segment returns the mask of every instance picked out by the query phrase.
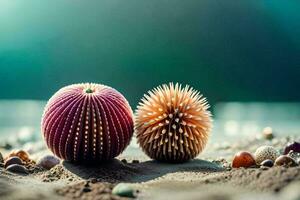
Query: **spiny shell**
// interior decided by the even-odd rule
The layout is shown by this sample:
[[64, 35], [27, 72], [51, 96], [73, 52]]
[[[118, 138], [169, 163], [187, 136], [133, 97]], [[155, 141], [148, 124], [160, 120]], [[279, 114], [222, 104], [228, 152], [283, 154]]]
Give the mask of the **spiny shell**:
[[254, 155], [255, 155], [255, 159], [257, 164], [259, 165], [265, 160], [269, 159], [273, 161], [274, 163], [276, 159], [279, 155], [279, 153], [274, 147], [270, 146], [262, 146], [260, 147], [256, 150], [256, 151]]
[[67, 86], [61, 89], [50, 99], [45, 108], [41, 124], [41, 129], [48, 147], [58, 157], [66, 160], [75, 162], [88, 161], [101, 161], [111, 159], [119, 155], [128, 145], [131, 139], [133, 132], [133, 117], [131, 107], [121, 93], [110, 87], [103, 85], [86, 83], [84, 84], [76, 84]]
[[23, 164], [21, 159], [19, 157], [15, 156], [11, 157], [10, 157], [5, 161], [4, 166], [6, 168], [11, 165], [13, 164], [17, 164], [22, 165]]
[[257, 165], [256, 164], [255, 160], [252, 154], [248, 152], [242, 151], [240, 152], [239, 152], [235, 155], [233, 160], [232, 163], [232, 167], [235, 168], [245, 167], [245, 168], [253, 166]]
[[140, 102], [136, 112], [136, 124], [135, 129], [138, 143], [146, 154], [150, 157], [157, 160], [172, 162], [181, 162], [186, 161], [195, 157], [203, 150], [207, 142], [211, 130], [212, 124], [211, 114], [208, 110], [209, 106], [206, 100], [199, 92], [188, 86], [183, 87], [179, 84], [170, 83], [169, 85], [164, 84], [148, 92]]
[[51, 155], [48, 155], [44, 156], [38, 160], [37, 165], [49, 170], [50, 169], [60, 163], [60, 160], [56, 157]]

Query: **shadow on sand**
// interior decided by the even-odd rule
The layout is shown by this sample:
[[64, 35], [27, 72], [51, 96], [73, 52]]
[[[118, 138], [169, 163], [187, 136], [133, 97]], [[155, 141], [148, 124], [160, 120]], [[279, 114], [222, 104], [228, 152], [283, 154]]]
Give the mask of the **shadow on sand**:
[[224, 169], [216, 164], [208, 161], [197, 159], [184, 163], [175, 164], [156, 162], [158, 161], [147, 161], [139, 163], [124, 163], [116, 159], [110, 161], [105, 163], [94, 165], [78, 165], [65, 161], [64, 160], [63, 165], [67, 170], [83, 179], [96, 178], [102, 181], [114, 183], [117, 182], [127, 182], [132, 183], [148, 181], [162, 176], [169, 173], [180, 172], [210, 172], [221, 171]]

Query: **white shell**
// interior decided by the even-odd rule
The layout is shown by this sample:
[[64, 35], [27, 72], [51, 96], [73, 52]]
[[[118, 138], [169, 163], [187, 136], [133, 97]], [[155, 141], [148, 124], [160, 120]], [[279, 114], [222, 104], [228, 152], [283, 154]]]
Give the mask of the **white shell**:
[[279, 153], [274, 147], [270, 146], [262, 146], [260, 147], [256, 150], [256, 151], [254, 155], [255, 157], [256, 163], [259, 164], [265, 160], [269, 159], [273, 161], [274, 163], [276, 159], [279, 155]]

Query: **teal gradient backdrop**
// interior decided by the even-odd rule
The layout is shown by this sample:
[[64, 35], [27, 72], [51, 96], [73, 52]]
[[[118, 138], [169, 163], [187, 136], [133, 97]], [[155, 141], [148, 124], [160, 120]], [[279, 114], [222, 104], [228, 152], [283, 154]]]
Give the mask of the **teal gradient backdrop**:
[[81, 82], [92, 82], [103, 83], [114, 87], [123, 93], [132, 105], [136, 105], [144, 92], [159, 84], [171, 81], [190, 84], [195, 88], [202, 91], [212, 104], [221, 101], [300, 101], [299, 85], [300, 86], [300, 1], [278, 1], [250, 0], [242, 1], [230, 0], [226, 1], [218, 0], [153, 0], [149, 1], [133, 0], [92, 0], [86, 1], [72, 0], [0, 0], [0, 99], [47, 99], [57, 90], [64, 85]]

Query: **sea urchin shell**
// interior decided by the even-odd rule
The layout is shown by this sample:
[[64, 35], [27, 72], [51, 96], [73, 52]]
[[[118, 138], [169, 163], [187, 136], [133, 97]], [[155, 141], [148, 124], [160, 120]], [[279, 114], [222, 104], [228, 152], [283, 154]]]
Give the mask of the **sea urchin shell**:
[[140, 102], [136, 112], [136, 124], [135, 129], [138, 143], [146, 154], [152, 158], [157, 160], [171, 162], [181, 162], [186, 161], [195, 157], [203, 150], [207, 142], [211, 129], [212, 123], [210, 110], [208, 111], [209, 106], [206, 100], [199, 92], [188, 86], [183, 87], [179, 84], [170, 83], [169, 85], [164, 84], [148, 92]]
[[85, 84], [76, 84], [67, 86], [61, 89], [50, 99], [45, 108], [41, 124], [41, 128], [48, 147], [50, 148], [55, 155], [63, 159], [76, 162], [85, 161], [99, 161], [112, 159], [121, 153], [130, 142], [133, 132], [133, 120], [132, 111], [126, 99], [119, 92], [112, 88], [104, 85], [87, 83]]
[[273, 147], [271, 146], [262, 146], [258, 148], [257, 149], [254, 155], [255, 157], [256, 163], [259, 165], [265, 160], [269, 159], [273, 161], [274, 163], [276, 159], [279, 155], [278, 151]]

